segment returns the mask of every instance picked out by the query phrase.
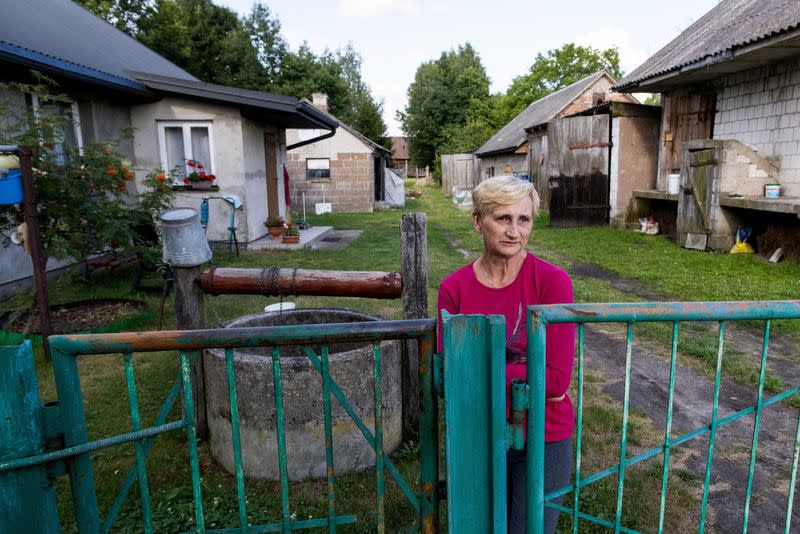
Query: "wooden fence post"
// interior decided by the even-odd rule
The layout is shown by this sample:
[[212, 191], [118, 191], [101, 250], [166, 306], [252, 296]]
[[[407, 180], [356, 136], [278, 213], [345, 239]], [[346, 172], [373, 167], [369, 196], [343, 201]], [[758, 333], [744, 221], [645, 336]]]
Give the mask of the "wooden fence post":
[[[206, 322], [204, 302], [204, 294], [198, 283], [199, 267], [173, 267], [173, 282], [175, 298], [176, 328], [180, 330], [206, 329]], [[208, 429], [206, 412], [203, 351], [199, 351], [192, 364], [192, 392], [194, 408], [196, 419], [196, 433], [199, 438], [206, 439], [208, 435]]]
[[[427, 218], [425, 213], [405, 213], [401, 220], [401, 239], [403, 298], [403, 319], [416, 319], [428, 317], [428, 268], [427, 245]], [[418, 371], [419, 340], [408, 340], [403, 344], [402, 369], [402, 404], [403, 440], [417, 439], [420, 404], [420, 387]]]

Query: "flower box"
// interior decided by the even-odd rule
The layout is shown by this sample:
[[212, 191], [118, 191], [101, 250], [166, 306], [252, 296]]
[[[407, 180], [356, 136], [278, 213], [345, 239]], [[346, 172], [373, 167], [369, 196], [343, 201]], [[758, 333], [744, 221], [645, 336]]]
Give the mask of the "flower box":
[[295, 244], [299, 243], [300, 239], [300, 235], [283, 235], [282, 238], [282, 242], [286, 244]]
[[211, 190], [213, 186], [213, 182], [206, 180], [200, 180], [202, 181], [190, 182], [191, 188], [194, 190]]

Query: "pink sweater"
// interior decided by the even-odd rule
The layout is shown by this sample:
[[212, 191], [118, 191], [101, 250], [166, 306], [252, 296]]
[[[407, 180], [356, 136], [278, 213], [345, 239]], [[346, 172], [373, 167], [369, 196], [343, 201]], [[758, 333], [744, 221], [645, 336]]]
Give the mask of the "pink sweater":
[[[477, 280], [471, 263], [450, 274], [440, 284], [438, 298], [438, 350], [442, 351], [441, 324], [441, 310], [454, 314], [496, 314], [505, 316], [507, 349], [515, 353], [524, 355], [527, 347], [526, 324], [526, 309], [527, 305], [569, 303], [573, 302], [573, 292], [571, 280], [565, 271], [528, 253], [523, 266], [515, 281], [508, 286], [498, 289], [487, 287]], [[574, 357], [575, 329], [573, 324], [554, 324], [547, 327], [545, 393], [547, 398], [554, 398], [566, 395], [561, 402], [546, 402], [545, 427], [545, 442], [559, 441], [570, 438], [574, 427], [574, 415], [571, 400], [566, 393], [571, 379]], [[506, 367], [507, 417], [510, 409], [510, 383], [513, 378], [526, 378], [526, 363], [508, 363]]]

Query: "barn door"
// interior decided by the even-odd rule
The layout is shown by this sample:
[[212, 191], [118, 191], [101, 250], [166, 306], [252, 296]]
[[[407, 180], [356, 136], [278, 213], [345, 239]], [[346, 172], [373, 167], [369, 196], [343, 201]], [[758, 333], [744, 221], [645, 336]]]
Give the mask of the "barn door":
[[609, 115], [597, 115], [558, 119], [548, 124], [549, 179], [548, 184], [550, 195], [550, 225], [563, 227], [607, 224], [610, 207], [609, 202], [609, 125]]
[[687, 248], [706, 250], [708, 243], [708, 236], [712, 226], [711, 219], [711, 204], [714, 185], [718, 170], [715, 148], [699, 150], [686, 150], [686, 159], [682, 176], [682, 194], [679, 199], [677, 219], [679, 244]]
[[688, 95], [666, 96], [664, 103], [663, 121], [664, 129], [662, 143], [662, 151], [663, 157], [661, 163], [660, 176], [664, 177], [667, 173], [678, 173], [683, 163], [684, 151], [684, 144], [689, 141], [700, 139], [709, 139], [713, 137], [713, 121], [715, 112], [716, 98], [716, 93], [696, 93]]

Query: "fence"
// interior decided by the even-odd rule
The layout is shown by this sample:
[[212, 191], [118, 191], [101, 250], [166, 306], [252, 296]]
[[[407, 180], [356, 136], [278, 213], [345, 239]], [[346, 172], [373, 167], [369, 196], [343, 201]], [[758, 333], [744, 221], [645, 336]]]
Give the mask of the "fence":
[[442, 180], [442, 193], [447, 197], [452, 196], [455, 187], [472, 190], [479, 182], [480, 178], [477, 168], [477, 162], [472, 154], [450, 154], [441, 156]]
[[[197, 532], [282, 532], [323, 527], [334, 533], [337, 525], [356, 522], [356, 517], [338, 514], [334, 489], [333, 442], [331, 427], [331, 395], [336, 397], [376, 454], [376, 530], [385, 531], [384, 494], [385, 470], [393, 477], [418, 515], [418, 530], [424, 532], [434, 532], [438, 523], [437, 479], [438, 475], [437, 408], [433, 395], [432, 364], [435, 321], [415, 320], [231, 329], [64, 336], [50, 337], [64, 445], [48, 452], [24, 450], [10, 459], [0, 442], [0, 481], [13, 484], [18, 474], [25, 473], [45, 478], [55, 464], [65, 461], [70, 480], [77, 527], [80, 533], [110, 532], [132, 486], [137, 480], [144, 532], [154, 532], [146, 459], [148, 451], [157, 435], [180, 430], [185, 431], [192, 482], [195, 523]], [[323, 519], [294, 520], [290, 513], [281, 386], [281, 346], [304, 345], [306, 355], [322, 377], [327, 476], [326, 494], [328, 517]], [[267, 346], [271, 351], [280, 477], [281, 518], [276, 523], [249, 526], [240, 446], [236, 380], [233, 349]], [[191, 360], [200, 350], [219, 347], [225, 351], [239, 521], [238, 528], [209, 531], [205, 525], [192, 393]], [[416, 495], [383, 450], [381, 398], [381, 339], [414, 339], [418, 341], [422, 391], [420, 422], [420, 493]], [[89, 441], [77, 358], [90, 354], [122, 354], [128, 393], [128, 403], [132, 427], [129, 433]], [[370, 430], [360, 419], [329, 373], [328, 344], [340, 341], [373, 343], [374, 429]], [[152, 426], [142, 424], [136, 385], [135, 352], [179, 351], [181, 373]], [[135, 444], [135, 466], [128, 475], [116, 500], [102, 519], [100, 514], [90, 453], [124, 443]], [[55, 497], [51, 482], [49, 491], [21, 499], [18, 508], [6, 509], [5, 527], [28, 529], [41, 510], [55, 511]], [[28, 415], [33, 419], [39, 419], [35, 380], [31, 391], [16, 391], [33, 410]], [[171, 408], [182, 393], [184, 410], [182, 418], [167, 422]], [[58, 518], [48, 516], [41, 531], [58, 531]], [[32, 357], [28, 344], [28, 357], [22, 365], [32, 372]], [[35, 442], [48, 432], [37, 430]], [[319, 354], [312, 349], [311, 344], [320, 344]], [[11, 486], [9, 496], [18, 492]]]
[[[777, 301], [773, 302], [578, 304], [528, 307], [528, 349], [527, 394], [524, 399], [512, 399], [512, 408], [528, 407], [527, 435], [537, 437], [528, 440], [527, 459], [527, 532], [542, 533], [544, 506], [550, 506], [573, 516], [573, 532], [579, 532], [579, 521], [603, 526], [615, 532], [636, 533], [621, 523], [626, 469], [658, 455], [663, 456], [658, 531], [663, 533], [671, 450], [701, 436], [708, 436], [699, 518], [699, 532], [705, 532], [716, 439], [721, 428], [754, 413], [754, 420], [746, 480], [741, 481], [745, 489], [745, 499], [741, 504], [743, 533], [748, 530], [760, 426], [764, 409], [796, 394], [800, 387], [794, 386], [767, 398], [764, 393], [770, 330], [773, 319], [800, 319], [800, 301]], [[518, 430], [508, 426], [505, 420], [505, 327], [502, 316], [447, 316], [443, 320], [444, 359], [443, 364], [447, 454], [448, 519], [450, 531], [459, 533], [504, 532], [506, 528], [506, 450], [515, 442], [521, 442]], [[621, 432], [619, 436], [619, 463], [595, 473], [587, 474], [581, 470], [585, 363], [584, 331], [586, 323], [621, 323], [626, 325], [626, 341]], [[546, 326], [557, 323], [577, 323], [578, 332], [576, 421], [574, 479], [573, 484], [544, 495], [545, 363]], [[672, 329], [666, 422], [663, 443], [633, 456], [628, 456], [627, 439], [629, 425], [633, 332], [637, 324], [650, 321], [671, 323]], [[675, 437], [672, 429], [678, 337], [680, 322], [719, 321], [710, 423]], [[722, 417], [719, 412], [720, 388], [722, 377], [724, 336], [727, 321], [757, 320], [765, 322], [756, 404]], [[610, 476], [617, 476], [616, 508], [609, 511], [610, 520], [581, 511], [579, 504], [581, 489]], [[790, 533], [800, 444], [800, 422], [798, 418], [793, 442], [783, 532]], [[572, 507], [557, 505], [546, 501], [570, 493]], [[474, 398], [486, 398], [486, 403], [476, 403]]]

